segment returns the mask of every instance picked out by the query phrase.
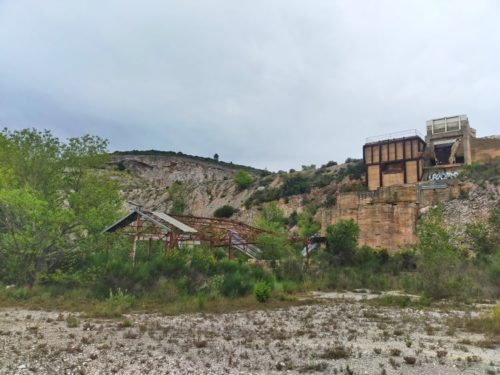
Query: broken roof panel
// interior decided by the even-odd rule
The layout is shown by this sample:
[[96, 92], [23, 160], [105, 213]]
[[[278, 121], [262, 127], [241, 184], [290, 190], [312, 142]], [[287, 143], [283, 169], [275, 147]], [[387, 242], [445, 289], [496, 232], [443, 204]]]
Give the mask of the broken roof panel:
[[191, 227], [172, 217], [164, 213], [155, 211], [156, 212], [152, 212], [153, 214], [162, 220], [171, 225], [175, 227], [184, 233], [197, 233], [197, 230]]

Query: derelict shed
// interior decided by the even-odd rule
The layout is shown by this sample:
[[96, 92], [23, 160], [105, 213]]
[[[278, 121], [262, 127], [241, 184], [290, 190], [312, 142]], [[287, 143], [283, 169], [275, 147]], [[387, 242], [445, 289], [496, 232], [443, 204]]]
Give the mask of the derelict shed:
[[151, 253], [152, 241], [164, 241], [166, 249], [177, 247], [181, 247], [197, 245], [204, 243], [211, 247], [227, 247], [229, 258], [232, 258], [232, 249], [236, 248], [251, 258], [257, 258], [261, 251], [255, 244], [258, 236], [266, 231], [232, 220], [178, 215], [169, 215], [165, 213], [140, 209], [137, 208], [110, 226], [103, 230], [103, 233], [112, 233], [120, 230], [125, 235], [133, 238], [133, 245], [131, 253], [131, 258], [134, 262], [138, 241], [148, 241], [148, 253]]
[[138, 241], [148, 241], [148, 252], [151, 252], [152, 241], [165, 241], [166, 248], [172, 248], [177, 246], [178, 242], [188, 241], [192, 240], [192, 236], [196, 234], [197, 230], [188, 226], [172, 217], [166, 214], [159, 212], [153, 212], [140, 209], [136, 209], [102, 231], [104, 233], [112, 233], [122, 229], [124, 235], [127, 235], [133, 238], [133, 246], [131, 254], [132, 261], [135, 261], [135, 255]]
[[422, 138], [416, 130], [412, 130], [375, 137], [368, 138], [363, 148], [363, 157], [364, 163], [367, 167], [366, 178], [369, 190], [376, 190], [378, 187], [420, 182], [423, 176], [423, 169], [424, 165], [423, 154], [426, 144]]

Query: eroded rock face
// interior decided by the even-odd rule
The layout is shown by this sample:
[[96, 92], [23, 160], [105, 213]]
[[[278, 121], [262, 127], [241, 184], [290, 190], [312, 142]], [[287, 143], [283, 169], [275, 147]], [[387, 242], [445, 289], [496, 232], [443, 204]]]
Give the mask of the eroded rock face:
[[486, 182], [482, 187], [478, 185], [470, 183], [465, 184], [462, 189], [462, 193], [460, 198], [445, 202], [443, 206], [445, 223], [449, 226], [462, 227], [466, 224], [487, 219], [494, 208], [499, 207], [500, 203], [500, 187]]
[[[140, 155], [119, 155], [112, 162], [121, 169], [128, 171], [131, 177], [124, 187], [124, 195], [127, 201], [135, 203], [147, 209], [154, 209], [169, 212], [173, 206], [173, 197], [169, 189], [173, 184], [178, 184], [176, 195], [181, 197], [185, 204], [185, 214], [211, 217], [216, 209], [224, 205], [230, 205], [236, 208], [240, 208], [244, 211], [243, 203], [253, 192], [257, 186], [240, 192], [232, 179], [237, 169], [232, 169], [212, 163], [187, 159], [180, 157]], [[241, 219], [247, 221], [252, 219], [254, 215], [247, 215], [241, 212]], [[254, 178], [258, 178], [257, 173], [249, 172]], [[131, 208], [132, 204], [128, 204], [126, 208]]]

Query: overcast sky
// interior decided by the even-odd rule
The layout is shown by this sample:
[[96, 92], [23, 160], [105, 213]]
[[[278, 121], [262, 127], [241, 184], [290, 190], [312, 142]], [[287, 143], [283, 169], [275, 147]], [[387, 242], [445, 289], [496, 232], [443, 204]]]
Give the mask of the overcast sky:
[[257, 0], [247, 1], [225, 0], [0, 0], [0, 125], [13, 129], [28, 127], [46, 128], [62, 138], [90, 133], [109, 138], [111, 150], [146, 149], [174, 150], [205, 157], [219, 152], [221, 159], [273, 170], [297, 168], [304, 164], [323, 164], [330, 160], [343, 161], [347, 156], [360, 157], [365, 137], [416, 128], [424, 133], [426, 119], [467, 113], [471, 125], [482, 136], [500, 133], [500, 0], [417, 0], [411, 1]]

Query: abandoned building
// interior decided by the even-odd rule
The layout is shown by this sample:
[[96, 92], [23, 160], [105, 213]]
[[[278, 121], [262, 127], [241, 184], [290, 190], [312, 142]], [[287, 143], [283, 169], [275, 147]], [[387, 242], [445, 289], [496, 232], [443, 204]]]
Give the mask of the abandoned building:
[[165, 251], [177, 247], [188, 247], [196, 245], [205, 245], [211, 248], [216, 247], [227, 247], [229, 259], [233, 258], [233, 249], [239, 250], [251, 258], [256, 258], [261, 250], [255, 245], [257, 236], [266, 232], [262, 230], [233, 220], [226, 219], [167, 214], [159, 211], [151, 211], [140, 208], [136, 208], [113, 224], [104, 229], [102, 233], [112, 233], [120, 231], [125, 236], [132, 239], [132, 247], [130, 253], [131, 260], [135, 263], [138, 242], [143, 241], [147, 242], [148, 255], [152, 252], [152, 241], [164, 243]]
[[368, 189], [372, 191], [378, 188], [430, 180], [442, 180], [456, 177], [460, 168], [475, 162], [485, 162], [500, 157], [500, 138], [477, 138], [475, 129], [470, 127], [468, 117], [464, 115], [450, 117], [445, 117], [427, 121], [427, 129], [425, 141], [418, 131], [414, 130], [368, 138], [363, 148], [363, 158], [366, 168], [366, 178]]
[[430, 120], [426, 122], [426, 134], [424, 138], [417, 130], [407, 131], [368, 138], [363, 147], [363, 158], [366, 169], [367, 192], [338, 193], [336, 206], [321, 212], [322, 229], [340, 220], [352, 219], [359, 225], [360, 231], [359, 244], [375, 248], [386, 249], [393, 252], [416, 241], [416, 227], [420, 208], [458, 198], [461, 192], [461, 185], [455, 180], [461, 168], [472, 163], [483, 163], [500, 160], [500, 136], [477, 138], [476, 130], [470, 127], [467, 115], [461, 115]]
[[369, 138], [363, 148], [364, 162], [366, 166], [366, 179], [369, 190], [374, 190], [380, 187], [419, 182], [422, 178], [424, 161], [423, 158], [423, 152], [425, 148], [425, 142], [417, 131], [408, 131], [375, 138]]

